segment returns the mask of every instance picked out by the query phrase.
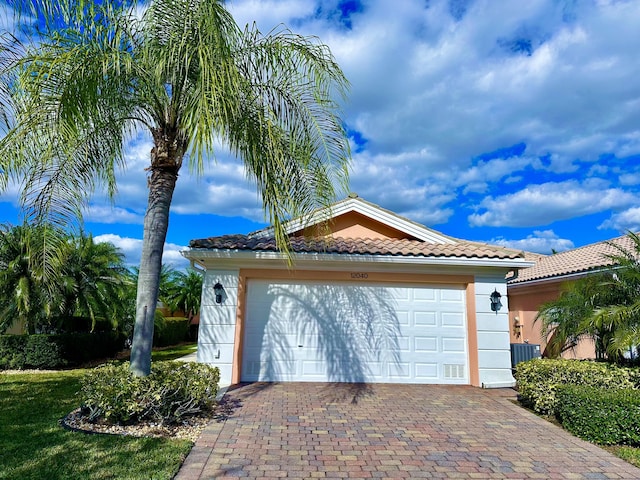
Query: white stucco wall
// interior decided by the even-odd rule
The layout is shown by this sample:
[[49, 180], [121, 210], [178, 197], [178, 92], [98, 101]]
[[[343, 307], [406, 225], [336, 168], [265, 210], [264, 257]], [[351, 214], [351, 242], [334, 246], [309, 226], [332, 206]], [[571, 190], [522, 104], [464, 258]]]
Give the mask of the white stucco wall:
[[[198, 362], [210, 364], [220, 369], [220, 387], [225, 387], [231, 384], [236, 321], [236, 314], [238, 302], [238, 292], [239, 270], [207, 270], [204, 277], [198, 340], [197, 357]], [[223, 285], [225, 293], [221, 305], [215, 302], [214, 286], [218, 281]]]
[[[511, 364], [508, 310], [507, 289], [503, 275], [498, 274], [494, 276], [475, 276], [475, 290], [478, 350], [479, 379], [482, 386], [488, 388], [510, 387], [515, 385], [515, 381], [512, 375]], [[501, 295], [502, 308], [497, 313], [491, 310], [490, 296], [496, 289]]]

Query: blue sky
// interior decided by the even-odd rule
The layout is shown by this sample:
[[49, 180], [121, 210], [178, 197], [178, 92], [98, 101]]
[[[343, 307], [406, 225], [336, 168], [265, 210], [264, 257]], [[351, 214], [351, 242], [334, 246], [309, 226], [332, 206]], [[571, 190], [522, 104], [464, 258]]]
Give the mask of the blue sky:
[[[227, 5], [240, 25], [255, 21], [264, 33], [282, 23], [298, 33], [317, 36], [329, 46], [352, 84], [349, 100], [342, 106], [353, 149], [350, 190], [366, 199], [451, 236], [544, 253], [569, 249], [640, 229], [640, 64], [637, 52], [640, 41], [640, 2], [619, 0], [530, 0], [526, 2], [467, 0], [338, 1], [332, 0], [233, 0]], [[172, 207], [165, 261], [185, 265], [179, 253], [191, 239], [230, 233], [245, 233], [265, 226], [259, 198], [238, 161], [221, 150], [200, 179], [182, 170]], [[86, 216], [86, 229], [100, 239], [108, 240], [122, 248], [131, 264], [138, 261], [147, 191], [144, 168], [148, 165], [151, 142], [142, 133], [127, 145], [127, 170], [119, 174], [119, 192], [112, 207], [101, 194], [94, 197]], [[15, 187], [0, 195], [0, 221], [17, 221]]]

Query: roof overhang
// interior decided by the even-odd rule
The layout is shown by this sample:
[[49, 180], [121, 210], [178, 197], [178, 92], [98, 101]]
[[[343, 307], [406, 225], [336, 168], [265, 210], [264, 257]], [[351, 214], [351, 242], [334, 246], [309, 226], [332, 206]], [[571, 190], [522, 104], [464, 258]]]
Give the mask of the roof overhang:
[[[440, 256], [436, 257], [422, 256], [414, 256], [346, 254], [310, 253], [292, 253], [291, 258], [293, 265], [303, 264], [307, 266], [311, 264], [324, 267], [332, 265], [379, 265], [412, 266], [467, 267], [471, 268], [484, 267], [490, 267], [508, 270], [530, 267], [534, 263], [521, 258], [517, 259], [511, 258], [507, 259], [456, 257]], [[289, 259], [285, 254], [278, 252], [237, 250], [205, 249], [194, 248], [180, 252], [184, 257], [205, 269], [215, 264], [271, 265], [275, 268], [287, 267]]]

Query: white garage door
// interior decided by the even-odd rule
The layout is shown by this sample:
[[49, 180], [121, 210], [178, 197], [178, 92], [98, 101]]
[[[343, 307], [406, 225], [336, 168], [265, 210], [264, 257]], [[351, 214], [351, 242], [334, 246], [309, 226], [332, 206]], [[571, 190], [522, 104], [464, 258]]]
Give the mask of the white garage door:
[[315, 282], [287, 282], [251, 280], [248, 284], [242, 367], [242, 381], [289, 381], [411, 383], [469, 383], [465, 296], [463, 287], [392, 285], [349, 283], [328, 285]]

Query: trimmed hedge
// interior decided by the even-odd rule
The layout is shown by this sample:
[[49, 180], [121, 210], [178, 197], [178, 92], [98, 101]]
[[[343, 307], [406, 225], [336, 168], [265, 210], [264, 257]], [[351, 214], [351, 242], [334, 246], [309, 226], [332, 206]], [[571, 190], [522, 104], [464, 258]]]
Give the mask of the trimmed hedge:
[[112, 423], [131, 424], [142, 420], [151, 419], [167, 424], [177, 423], [183, 418], [211, 410], [215, 404], [220, 375], [219, 368], [193, 362], [166, 362], [153, 362], [150, 375], [143, 377], [136, 377], [129, 369], [129, 362], [108, 364], [89, 371], [82, 379], [80, 395], [83, 409], [88, 415], [91, 421], [103, 420]]
[[514, 375], [516, 379], [520, 402], [542, 415], [554, 415], [557, 401], [556, 394], [559, 388], [565, 385], [580, 385], [612, 389], [636, 389], [640, 384], [640, 374], [638, 370], [620, 367], [610, 364], [590, 361], [568, 360], [535, 359], [530, 361], [520, 363], [516, 366]]
[[588, 441], [603, 445], [615, 445], [619, 444], [634, 445], [640, 445], [640, 391], [633, 389], [610, 390], [588, 386], [568, 385], [558, 389], [556, 393], [557, 397], [556, 416], [563, 426], [573, 434]]
[[34, 335], [0, 335], [0, 369], [23, 369], [27, 368], [52, 369], [78, 365], [91, 360], [112, 357], [124, 347], [124, 338], [121, 334], [114, 332], [100, 332], [98, 333], [42, 334]]
[[182, 317], [164, 317], [162, 321], [155, 322], [154, 337], [153, 346], [162, 347], [176, 345], [188, 339], [189, 331], [189, 319]]

